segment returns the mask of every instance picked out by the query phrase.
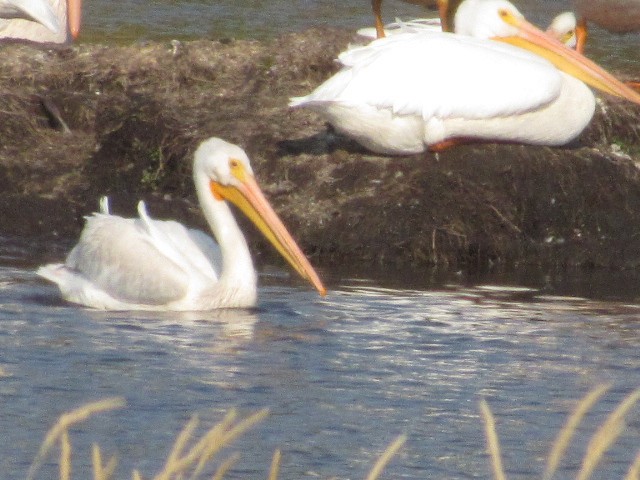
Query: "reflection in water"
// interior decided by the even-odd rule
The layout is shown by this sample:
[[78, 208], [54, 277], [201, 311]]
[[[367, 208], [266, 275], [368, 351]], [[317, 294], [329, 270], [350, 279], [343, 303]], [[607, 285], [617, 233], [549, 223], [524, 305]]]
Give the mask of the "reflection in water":
[[[197, 413], [207, 425], [216, 421], [232, 406], [245, 413], [269, 406], [272, 415], [235, 446], [243, 456], [229, 478], [263, 477], [276, 447], [284, 452], [281, 478], [330, 477], [364, 477], [379, 454], [397, 434], [407, 433], [408, 443], [387, 470], [388, 478], [489, 478], [489, 471], [478, 401], [486, 397], [496, 415], [508, 477], [538, 477], [551, 442], [577, 400], [594, 386], [607, 382], [614, 386], [586, 419], [561, 466], [558, 478], [571, 478], [580, 464], [586, 440], [602, 420], [640, 381], [638, 304], [553, 295], [549, 288], [445, 285], [435, 290], [383, 288], [372, 281], [350, 281], [333, 289], [324, 300], [303, 286], [291, 287], [284, 276], [263, 278], [258, 309], [195, 313], [105, 312], [84, 309], [59, 301], [56, 290], [22, 268], [0, 268], [0, 369], [1, 430], [6, 441], [0, 443], [0, 467], [8, 478], [22, 478], [46, 431], [60, 413], [101, 397], [124, 396], [128, 408], [94, 418], [73, 434], [75, 474], [90, 477], [90, 444], [98, 441], [105, 453], [118, 455], [120, 462], [116, 476], [126, 478], [135, 467], [147, 477], [158, 471], [176, 434], [191, 414]], [[637, 446], [640, 430], [637, 412], [599, 470], [602, 478], [623, 478]], [[46, 474], [57, 475], [53, 465]]]

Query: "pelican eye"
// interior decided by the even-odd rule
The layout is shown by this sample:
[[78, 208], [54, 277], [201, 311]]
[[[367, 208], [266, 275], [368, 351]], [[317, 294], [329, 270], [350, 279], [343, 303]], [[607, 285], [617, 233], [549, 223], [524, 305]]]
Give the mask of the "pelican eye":
[[229, 167], [231, 175], [241, 181], [245, 180], [247, 175], [244, 164], [238, 159], [234, 158], [229, 158]]

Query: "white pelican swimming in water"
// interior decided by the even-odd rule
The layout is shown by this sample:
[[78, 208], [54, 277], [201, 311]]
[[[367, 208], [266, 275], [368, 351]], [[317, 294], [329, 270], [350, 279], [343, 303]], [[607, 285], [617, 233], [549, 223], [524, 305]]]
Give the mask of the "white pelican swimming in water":
[[578, 51], [582, 52], [587, 38], [587, 22], [592, 22], [612, 32], [616, 32], [620, 33], [640, 30], [640, 0], [574, 0], [574, 6], [579, 18], [577, 30], [578, 43], [577, 47]]
[[140, 218], [130, 219], [108, 214], [107, 209], [88, 217], [79, 241], [69, 254], [64, 264], [51, 264], [41, 267], [37, 273], [58, 285], [64, 298], [71, 302], [95, 308], [114, 310], [204, 310], [219, 308], [241, 308], [254, 306], [256, 299], [256, 274], [246, 241], [225, 201], [231, 201], [247, 215], [293, 267], [323, 295], [326, 291], [316, 273], [265, 198], [255, 180], [247, 156], [241, 148], [215, 137], [202, 143], [194, 154], [193, 176], [200, 205], [218, 243], [201, 231], [189, 229], [174, 221], [157, 221], [149, 218], [142, 203], [138, 207]]
[[81, 15], [81, 0], [0, 0], [0, 39], [14, 39], [25, 40], [42, 43], [65, 43], [77, 37], [80, 29]]
[[350, 49], [338, 57], [344, 68], [308, 95], [291, 99], [291, 107], [307, 107], [319, 113], [339, 132], [354, 139], [372, 151], [385, 154], [409, 154], [441, 149], [453, 144], [469, 140], [503, 141], [547, 145], [563, 145], [576, 138], [591, 120], [596, 105], [593, 94], [582, 81], [607, 92], [640, 103], [640, 96], [595, 64], [528, 23], [513, 5], [504, 0], [467, 0], [458, 7], [455, 19], [456, 31], [461, 34], [433, 33], [399, 35], [374, 41], [367, 46]]

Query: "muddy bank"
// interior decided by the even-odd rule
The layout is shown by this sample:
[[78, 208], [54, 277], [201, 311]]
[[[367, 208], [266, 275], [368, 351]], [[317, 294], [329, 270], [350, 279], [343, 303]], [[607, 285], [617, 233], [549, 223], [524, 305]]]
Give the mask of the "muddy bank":
[[[229, 40], [140, 44], [126, 47], [82, 45], [57, 49], [40, 49], [22, 45], [0, 45], [0, 228], [0, 236], [65, 246], [79, 234], [84, 216], [96, 208], [99, 195], [110, 194], [114, 211], [133, 215], [137, 199], [145, 199], [153, 216], [176, 218], [191, 225], [205, 227], [196, 205], [190, 178], [191, 155], [200, 140], [215, 135], [240, 144], [248, 151], [259, 181], [278, 212], [315, 263], [329, 268], [333, 265], [423, 267], [434, 264], [454, 268], [484, 268], [491, 265], [596, 266], [634, 269], [640, 262], [640, 173], [634, 162], [640, 161], [640, 108], [603, 97], [591, 125], [573, 146], [552, 148], [492, 144], [460, 147], [443, 153], [397, 158], [376, 156], [333, 134], [314, 113], [287, 110], [288, 97], [307, 93], [337, 69], [333, 60], [352, 38], [350, 31], [312, 30], [265, 42]], [[248, 225], [245, 229], [259, 258], [274, 259], [273, 253]]]

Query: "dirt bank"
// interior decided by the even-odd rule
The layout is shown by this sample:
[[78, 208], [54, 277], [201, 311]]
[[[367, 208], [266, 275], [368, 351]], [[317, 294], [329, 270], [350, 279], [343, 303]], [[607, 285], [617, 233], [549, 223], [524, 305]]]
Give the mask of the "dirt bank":
[[[393, 158], [371, 155], [350, 142], [333, 135], [314, 113], [286, 109], [288, 97], [306, 93], [337, 69], [333, 59], [353, 39], [349, 31], [313, 30], [265, 42], [231, 40], [140, 44], [127, 47], [80, 45], [58, 49], [39, 49], [23, 45], [2, 45], [0, 64], [0, 235], [70, 242], [82, 228], [83, 216], [95, 209], [99, 195], [110, 194], [114, 211], [131, 214], [139, 197], [147, 200], [153, 216], [176, 218], [195, 226], [204, 226], [195, 203], [190, 177], [191, 154], [199, 141], [214, 134], [239, 144], [249, 152], [259, 180], [279, 213], [317, 265], [385, 265], [422, 267], [434, 264], [457, 268], [528, 264], [559, 266], [579, 265], [633, 268], [640, 264], [640, 174], [635, 164], [640, 158], [640, 108], [604, 97], [592, 124], [575, 144], [563, 149], [493, 144], [461, 147], [440, 154]], [[251, 227], [246, 228], [257, 254], [271, 259], [273, 255]], [[51, 114], [57, 108], [69, 131]]]

